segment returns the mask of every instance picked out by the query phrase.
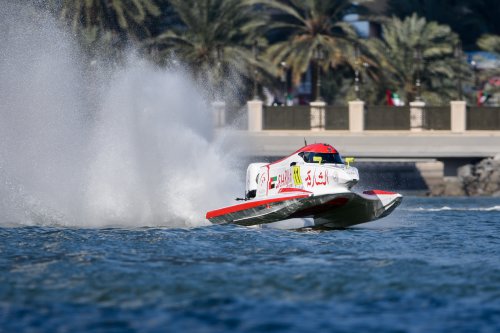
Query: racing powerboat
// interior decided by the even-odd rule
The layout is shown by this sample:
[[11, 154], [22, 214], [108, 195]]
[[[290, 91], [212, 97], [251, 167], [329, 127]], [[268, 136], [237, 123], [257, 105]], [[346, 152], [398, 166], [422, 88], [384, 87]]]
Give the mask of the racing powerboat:
[[329, 144], [318, 143], [305, 146], [287, 157], [272, 163], [251, 163], [247, 169], [245, 198], [238, 199], [241, 203], [207, 212], [206, 218], [214, 224], [231, 223], [246, 226], [258, 225], [289, 229], [311, 228], [315, 229], [344, 228], [382, 218], [390, 214], [402, 201], [402, 194], [379, 190], [373, 190], [357, 193], [350, 190], [359, 182], [358, 169], [352, 166], [353, 158], [342, 158], [339, 152]]

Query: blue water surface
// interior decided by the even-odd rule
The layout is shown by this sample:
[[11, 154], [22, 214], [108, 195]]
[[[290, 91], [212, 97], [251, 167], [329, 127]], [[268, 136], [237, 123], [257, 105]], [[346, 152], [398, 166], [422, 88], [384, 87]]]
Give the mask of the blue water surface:
[[500, 198], [407, 198], [391, 217], [345, 230], [321, 232], [298, 232], [238, 227], [229, 225], [182, 229], [156, 228], [117, 229], [88, 229], [48, 227], [0, 227], [0, 332], [500, 332]]

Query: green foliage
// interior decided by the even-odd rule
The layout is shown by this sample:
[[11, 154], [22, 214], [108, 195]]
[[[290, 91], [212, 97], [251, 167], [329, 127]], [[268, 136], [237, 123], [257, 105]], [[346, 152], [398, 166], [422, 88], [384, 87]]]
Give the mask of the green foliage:
[[[264, 59], [257, 60], [253, 50], [254, 44], [261, 48], [266, 46], [266, 40], [260, 37], [268, 21], [264, 12], [257, 15], [253, 9], [253, 1], [245, 0], [169, 0], [180, 20], [181, 24], [170, 29], [148, 42], [156, 48], [157, 58], [160, 62], [170, 61], [176, 59], [188, 66], [198, 80], [219, 88], [217, 94], [224, 94], [227, 89], [240, 89], [251, 81], [254, 75], [253, 70], [255, 68], [265, 73], [273, 70]], [[233, 84], [228, 84], [228, 78], [232, 78]], [[241, 79], [240, 84], [235, 86], [232, 85]]]
[[483, 35], [478, 41], [477, 43], [480, 48], [486, 51], [494, 53], [498, 56], [500, 56], [500, 36], [496, 35]]
[[81, 26], [84, 28], [96, 27], [106, 30], [131, 33], [139, 36], [143, 29], [142, 25], [148, 15], [152, 15], [156, 16], [160, 14], [158, 6], [151, 0], [133, 0], [129, 1], [123, 0], [64, 0], [62, 6], [60, 17], [70, 22], [74, 30]]
[[[71, 27], [90, 59], [103, 58], [119, 58], [124, 47], [132, 41], [138, 42], [150, 57], [162, 66], [176, 62], [184, 64], [199, 82], [215, 88], [213, 98], [229, 94], [251, 97], [252, 83], [255, 78], [265, 87], [281, 87], [280, 76], [283, 62], [289, 70], [293, 83], [297, 84], [312, 67], [313, 95], [316, 87], [318, 67], [322, 72], [322, 95], [329, 103], [342, 104], [347, 98], [354, 99], [354, 72], [358, 72], [361, 79], [361, 98], [370, 103], [383, 102], [386, 88], [400, 92], [406, 102], [413, 100], [417, 92], [415, 83], [418, 76], [422, 81], [422, 96], [430, 103], [443, 103], [458, 96], [457, 81], [465, 82], [473, 77], [464, 59], [456, 59], [453, 48], [460, 42], [458, 37], [448, 26], [430, 21], [446, 22], [466, 34], [480, 26], [483, 31], [500, 31], [500, 21], [494, 19], [499, 7], [494, 5], [495, 0], [411, 0], [403, 1], [389, 0], [389, 11], [406, 19], [383, 18], [383, 39], [360, 39], [352, 25], [344, 20], [347, 14], [368, 14], [362, 0], [190, 0], [47, 0], [47, 4], [58, 9], [58, 15]], [[499, 53], [499, 37], [487, 36], [480, 40], [480, 47]], [[415, 15], [405, 17], [414, 11], [433, 20], [425, 19]], [[415, 51], [420, 49], [422, 62], [416, 61]]]
[[321, 81], [322, 81], [321, 88], [321, 95], [327, 104], [332, 105], [345, 105], [346, 98], [345, 97], [350, 95], [354, 96], [354, 93], [351, 94], [353, 79], [353, 73], [350, 67], [345, 65], [338, 65], [335, 70], [328, 71], [322, 76]]
[[111, 58], [116, 58], [120, 56], [120, 50], [132, 39], [139, 40], [149, 35], [146, 23], [147, 16], [158, 16], [160, 13], [159, 7], [155, 4], [154, 0], [63, 0], [60, 9], [59, 15], [62, 20], [68, 23], [76, 35], [80, 43], [87, 52], [90, 58], [102, 57]]
[[423, 98], [432, 104], [442, 104], [452, 98], [456, 98], [458, 93], [457, 82], [458, 78], [464, 79], [469, 76], [468, 67], [464, 59], [455, 59], [454, 54], [454, 48], [458, 43], [458, 36], [447, 26], [432, 22], [427, 22], [425, 18], [419, 18], [416, 14], [403, 20], [392, 18], [383, 25], [383, 36], [381, 40], [370, 40], [371, 47], [379, 60], [380, 68], [384, 73], [385, 86], [393, 91], [397, 91], [403, 96], [406, 103], [414, 101], [418, 92], [416, 82], [419, 78], [421, 82], [421, 90]]
[[[493, 68], [484, 70], [479, 74], [477, 79], [481, 82], [485, 82], [483, 90], [491, 94], [496, 94], [500, 93], [500, 87], [490, 83], [490, 78], [500, 76], [500, 68]], [[478, 40], [477, 44], [482, 50], [487, 51], [493, 53], [500, 59], [500, 35], [491, 35], [487, 34], [489, 35], [484, 35]]]
[[483, 34], [487, 33], [500, 34], [500, 7], [497, 0], [405, 0], [388, 0], [388, 15], [395, 15], [402, 19], [415, 13], [419, 16], [424, 17], [429, 21], [435, 21], [439, 23], [449, 25], [454, 32], [458, 33], [466, 49], [474, 50], [477, 39]]
[[362, 14], [367, 13], [367, 9], [361, 5], [364, 1], [341, 0], [335, 1], [309, 0], [305, 1], [297, 0], [269, 0], [260, 2], [275, 12], [269, 27], [272, 36], [282, 36], [281, 40], [275, 41], [267, 51], [267, 55], [275, 64], [286, 63], [292, 72], [292, 81], [296, 84], [300, 81], [303, 74], [312, 66], [312, 96], [316, 96], [318, 65], [322, 68], [323, 81], [320, 95], [330, 103], [343, 104], [347, 95], [353, 90], [354, 70], [363, 71], [366, 76], [378, 83], [377, 61], [366, 42], [360, 38], [352, 25], [344, 20], [347, 14]]
[[353, 10], [353, 3], [349, 0], [330, 1], [314, 0], [292, 0], [286, 1], [270, 0], [261, 2], [278, 13], [268, 27], [272, 30], [280, 29], [286, 36], [286, 40], [280, 41], [269, 47], [268, 54], [271, 60], [276, 64], [284, 62], [292, 69], [294, 83], [298, 82], [302, 74], [306, 72], [311, 62], [314, 58], [314, 50], [321, 48], [325, 60], [320, 62], [323, 68], [335, 67], [351, 60], [346, 56], [353, 48], [354, 44], [357, 40], [357, 35], [353, 27], [343, 20], [344, 16]]

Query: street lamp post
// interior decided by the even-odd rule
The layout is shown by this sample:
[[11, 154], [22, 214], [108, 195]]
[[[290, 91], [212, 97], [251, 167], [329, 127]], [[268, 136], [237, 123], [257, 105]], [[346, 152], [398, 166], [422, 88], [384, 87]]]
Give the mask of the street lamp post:
[[360, 51], [358, 46], [356, 44], [355, 51], [355, 83], [354, 81], [355, 96], [356, 100], [360, 101], [360, 84], [359, 86], [360, 80], [359, 66], [360, 62]]
[[219, 43], [216, 47], [215, 54], [217, 62], [216, 65], [216, 72], [217, 70], [216, 78], [215, 87], [218, 87], [216, 94], [216, 100], [212, 103], [215, 113], [214, 112], [215, 120], [215, 127], [221, 127], [225, 126], [226, 117], [225, 102], [219, 98], [224, 96], [223, 70], [222, 62], [223, 60], [223, 53], [224, 51], [222, 46]]
[[[463, 59], [463, 55], [462, 46], [460, 41], [459, 40], [456, 46], [455, 45], [454, 54], [455, 57], [458, 61], [458, 65], [461, 66]], [[459, 100], [463, 100], [463, 96], [462, 81], [461, 72], [460, 67], [459, 67], [457, 75], [458, 75], [457, 87]]]
[[219, 44], [216, 45], [216, 49], [217, 67], [220, 69], [223, 56], [223, 49], [221, 45]]
[[474, 88], [476, 91], [478, 87], [477, 80], [477, 64], [475, 60], [472, 60], [471, 62], [471, 66], [473, 71], [473, 74]]
[[317, 80], [316, 81], [316, 93], [315, 100], [318, 101], [322, 101], [321, 92], [320, 94], [321, 84], [321, 77], [320, 62], [324, 60], [324, 54], [321, 45], [318, 45], [315, 49], [313, 53], [313, 57], [315, 61], [316, 67]]
[[222, 79], [223, 75], [222, 71], [223, 71], [222, 65], [223, 55], [224, 51], [222, 46], [219, 44], [217, 44], [216, 47], [217, 68], [217, 80], [216, 85], [220, 85], [221, 90], [223, 90], [224, 89]]
[[422, 53], [420, 45], [417, 45], [415, 49], [414, 58], [416, 66], [416, 79], [415, 83], [416, 87], [416, 100], [419, 101], [421, 100], [421, 69], [422, 57]]
[[474, 98], [476, 98], [478, 106], [480, 104], [479, 97], [479, 92], [478, 73], [478, 65], [476, 61], [474, 60], [473, 59], [470, 63], [473, 71], [473, 79], [474, 83], [473, 84]]
[[253, 73], [253, 98], [254, 100], [258, 100], [259, 98], [258, 94], [257, 75], [257, 62], [258, 46], [257, 41], [254, 41], [254, 43], [252, 49], [253, 54], [254, 58]]
[[421, 45], [416, 45], [414, 53], [415, 75], [415, 88], [416, 86], [415, 101], [409, 101], [410, 109], [410, 131], [424, 131], [427, 127], [426, 114], [425, 103], [421, 97], [421, 71], [422, 63], [423, 59]]
[[286, 63], [284, 61], [280, 63], [280, 66], [282, 70], [281, 73], [281, 80], [283, 92], [283, 106], [286, 106], [287, 96], [287, 71], [288, 67]]

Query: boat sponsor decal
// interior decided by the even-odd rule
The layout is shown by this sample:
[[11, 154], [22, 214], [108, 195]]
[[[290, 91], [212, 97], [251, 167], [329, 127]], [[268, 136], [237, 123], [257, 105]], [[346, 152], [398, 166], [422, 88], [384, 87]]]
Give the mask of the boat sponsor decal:
[[306, 185], [310, 187], [314, 186], [313, 182], [313, 178], [311, 176], [311, 170], [308, 170], [307, 173], [307, 177], [305, 179]]
[[265, 183], [266, 185], [267, 179], [267, 175], [264, 173], [263, 173], [260, 178], [260, 184], [258, 185], [263, 186]]
[[300, 166], [294, 165], [292, 171], [293, 169], [293, 182], [295, 186], [299, 186], [302, 185], [302, 181], [300, 173]]
[[328, 170], [322, 170], [317, 173], [315, 171], [315, 185], [320, 186], [326, 186], [328, 183]]
[[269, 183], [269, 189], [277, 189], [285, 187], [289, 187], [291, 185], [292, 179], [291, 170], [287, 169], [282, 172], [276, 176], [271, 177]]
[[319, 186], [325, 186], [329, 183], [328, 178], [328, 170], [323, 170], [317, 171], [315, 168], [313, 173], [312, 169], [307, 171], [307, 176], [305, 179], [306, 185], [310, 187]]
[[278, 175], [278, 184], [277, 188], [289, 187], [289, 184], [290, 186], [292, 180], [291, 173], [290, 169], [286, 169], [284, 172]]
[[265, 171], [260, 173], [260, 178], [258, 184], [258, 192], [259, 196], [262, 195], [267, 195], [268, 185], [268, 172], [267, 170]]

